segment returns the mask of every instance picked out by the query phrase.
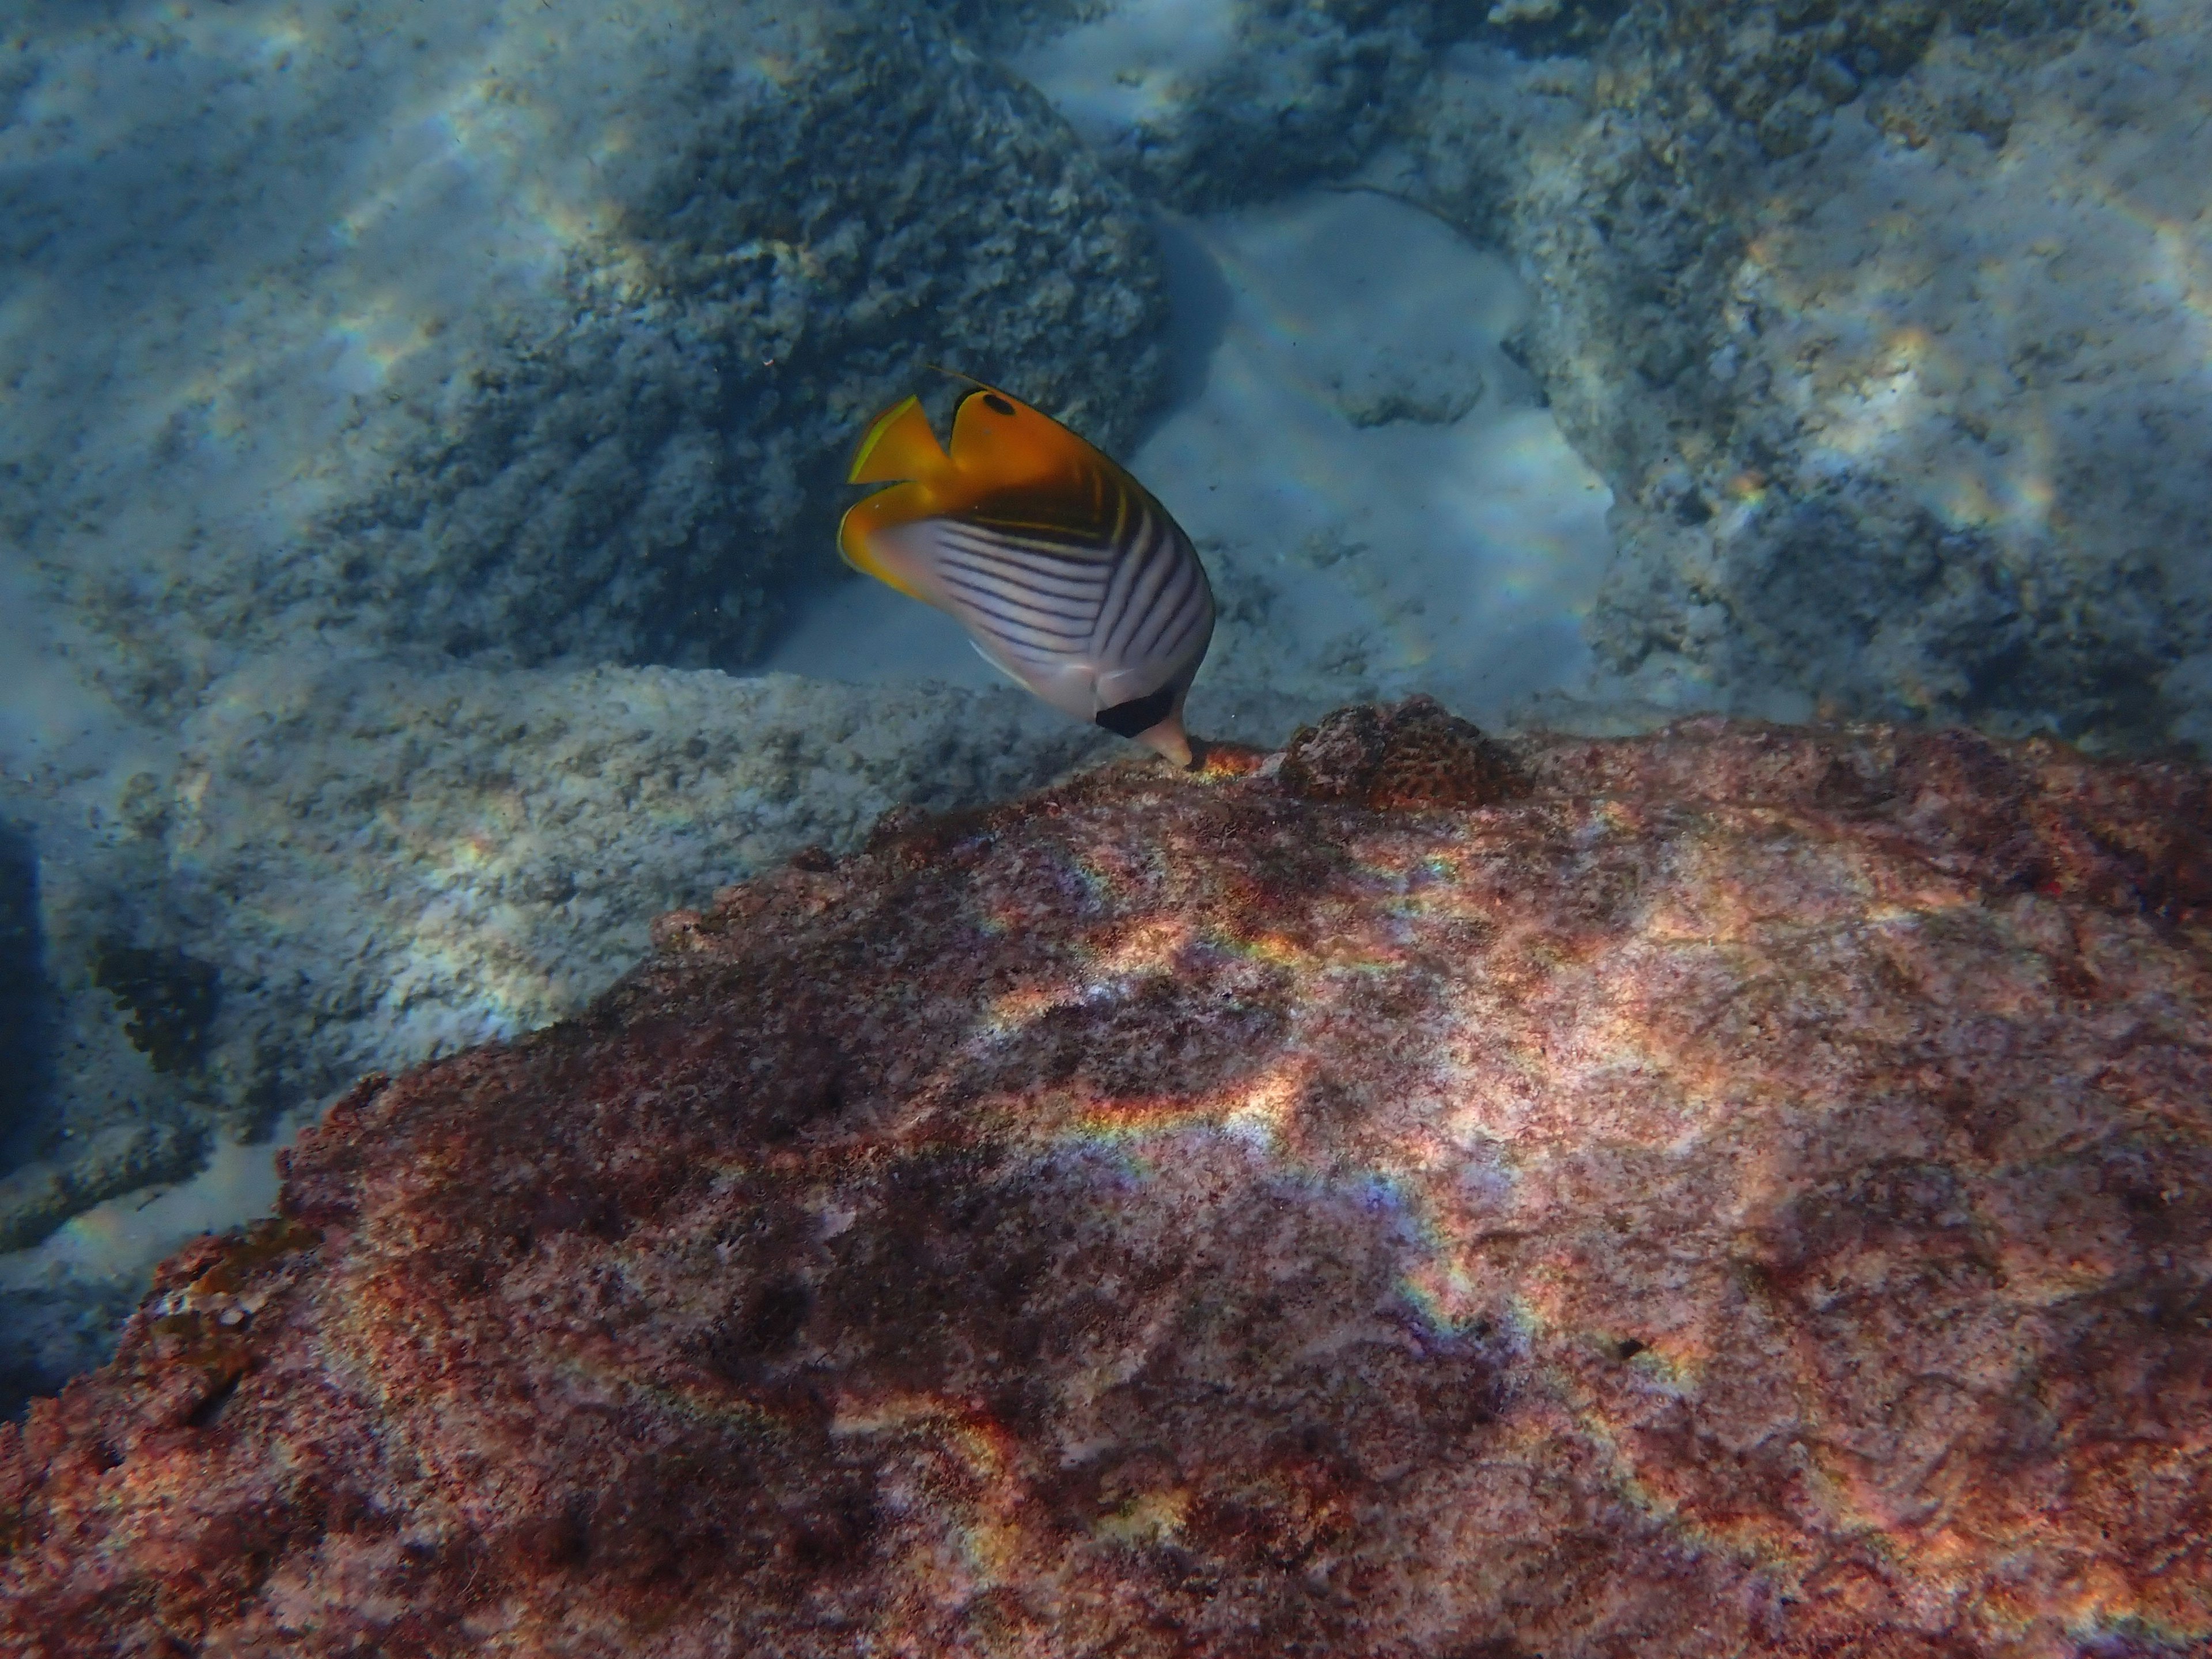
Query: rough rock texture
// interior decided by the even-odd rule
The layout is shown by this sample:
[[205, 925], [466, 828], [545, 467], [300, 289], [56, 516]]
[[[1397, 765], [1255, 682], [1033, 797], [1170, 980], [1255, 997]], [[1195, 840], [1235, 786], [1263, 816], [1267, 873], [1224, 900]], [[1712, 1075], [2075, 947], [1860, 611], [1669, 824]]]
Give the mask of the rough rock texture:
[[1377, 811], [1491, 805], [1522, 793], [1524, 787], [1509, 754], [1428, 696], [1417, 696], [1394, 708], [1353, 707], [1296, 733], [1271, 770], [1284, 788], [1304, 799], [1354, 803]]
[[1735, 697], [1779, 686], [1842, 711], [2056, 728], [2113, 744], [2212, 736], [2212, 579], [2204, 537], [2211, 449], [2203, 273], [2212, 253], [2212, 27], [2199, 5], [1656, 4], [1632, 6], [1588, 60], [1463, 54], [1413, 110], [1408, 167], [1392, 186], [1512, 246], [1540, 298], [1525, 345], [1565, 428], [1613, 485], [1623, 553], [1592, 623], [1592, 642], [1617, 666], [1656, 681], [1686, 674]]
[[[979, 694], [940, 688], [863, 689], [772, 676], [750, 679], [664, 670], [414, 674], [375, 664], [241, 686], [190, 725], [165, 844], [182, 927], [221, 959], [234, 1010], [216, 1021], [215, 1064], [303, 1066], [276, 1091], [295, 1100], [342, 1086], [361, 1073], [536, 1026], [579, 1009], [645, 953], [652, 917], [811, 845], [848, 853], [892, 807], [935, 811], [988, 801], [1040, 783], [1115, 741], [1012, 690]], [[241, 1098], [274, 1084], [238, 1074], [229, 1086]]]
[[1459, 0], [1197, 0], [1187, 5], [1126, 0], [1082, 7], [1079, 19], [1052, 1], [990, 9], [962, 4], [949, 9], [984, 40], [1015, 46], [1007, 61], [1054, 101], [1120, 175], [1146, 196], [1181, 209], [1203, 211], [1262, 200], [1299, 185], [1347, 173], [1386, 139], [1425, 87], [1431, 53], [1479, 29], [1480, 10]]
[[80, 16], [41, 8], [9, 41], [0, 96], [0, 246], [17, 282], [0, 337], [9, 405], [0, 422], [0, 530], [38, 560], [80, 659], [130, 708], [179, 707], [246, 650], [323, 635], [517, 656], [736, 665], [759, 648], [793, 571], [819, 561], [823, 495], [859, 423], [933, 360], [1004, 380], [1111, 445], [1126, 440], [1159, 389], [1164, 297], [1148, 228], [1041, 100], [921, 18], [849, 5], [656, 4], [651, 20], [506, 0], [334, 7], [250, 0], [234, 5]]
[[29, 1165], [0, 1182], [0, 1249], [18, 1247], [100, 1198], [191, 1169], [210, 1127], [260, 1128], [272, 1115], [331, 1097], [367, 1069], [395, 1068], [574, 1012], [645, 953], [651, 918], [814, 845], [847, 852], [894, 805], [949, 809], [1031, 788], [1115, 741], [1009, 690], [984, 695], [930, 686], [899, 691], [669, 670], [502, 671], [289, 659], [230, 677], [186, 726], [173, 770], [141, 775], [112, 842], [69, 871], [70, 892], [54, 895], [44, 954], [74, 1043], [120, 1051], [112, 1067], [69, 1076]]
[[[131, 1098], [105, 1102], [113, 1120], [102, 1123], [94, 1113], [77, 1114], [82, 1127], [64, 1117], [59, 1130], [46, 1118], [49, 1102], [35, 1099], [21, 1121], [25, 1141], [43, 1154], [27, 1157], [0, 1176], [0, 1251], [18, 1250], [36, 1242], [71, 1217], [111, 1198], [187, 1176], [200, 1164], [207, 1149], [204, 1126], [192, 1122], [190, 1109], [165, 1094], [149, 1102]], [[23, 1397], [0, 1380], [0, 1410]], [[0, 1290], [0, 1325], [11, 1310], [7, 1292]], [[51, 1386], [62, 1379], [49, 1373], [40, 1380]]]
[[[659, 954], [580, 1019], [357, 1090], [292, 1157], [280, 1216], [172, 1261], [112, 1364], [0, 1433], [0, 1637], [12, 1653], [1254, 1655], [2180, 1655], [2212, 1635], [2212, 780], [2189, 769], [2100, 766], [2058, 746], [1864, 728], [1808, 734], [1705, 723], [1645, 739], [1521, 745], [1522, 795], [1480, 805], [1395, 813], [1297, 794], [1234, 753], [1197, 776], [1126, 764], [990, 811], [890, 828], [850, 860], [811, 856], [662, 924]], [[1437, 729], [1419, 708], [1322, 728], [1315, 753], [1367, 752], [1358, 729]]]
[[[1808, 103], [1820, 112], [1848, 101], [1867, 81], [1907, 74], [1919, 67], [1933, 42], [1972, 40], [1977, 46], [2070, 28], [2091, 18], [2124, 19], [2135, 9], [2123, 0], [1683, 0], [1651, 3], [1634, 7], [1625, 34], [1661, 58], [1654, 67], [1678, 72], [1677, 107], [1687, 107], [1703, 94], [1757, 131], [1763, 149], [1774, 155], [1793, 154], [1803, 147], [1810, 123], [1777, 115]], [[1602, 5], [1570, 9], [1577, 11], [1622, 9]]]

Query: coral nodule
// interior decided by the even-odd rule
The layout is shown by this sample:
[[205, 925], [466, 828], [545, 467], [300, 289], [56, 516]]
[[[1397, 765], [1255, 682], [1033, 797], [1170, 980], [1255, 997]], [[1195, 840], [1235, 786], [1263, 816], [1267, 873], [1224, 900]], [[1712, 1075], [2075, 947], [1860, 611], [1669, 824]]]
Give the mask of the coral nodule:
[[817, 854], [661, 923], [655, 955], [581, 1018], [359, 1088], [291, 1153], [279, 1218], [174, 1258], [109, 1364], [0, 1432], [0, 1647], [13, 1654], [1540, 1655], [2182, 1653], [2212, 1636], [2212, 790], [2203, 772], [1957, 734], [1686, 724], [1644, 739], [1488, 742], [1432, 707], [1343, 714], [1270, 763], [1220, 750], [1198, 772], [1117, 764], [994, 810], [894, 828], [842, 863]]

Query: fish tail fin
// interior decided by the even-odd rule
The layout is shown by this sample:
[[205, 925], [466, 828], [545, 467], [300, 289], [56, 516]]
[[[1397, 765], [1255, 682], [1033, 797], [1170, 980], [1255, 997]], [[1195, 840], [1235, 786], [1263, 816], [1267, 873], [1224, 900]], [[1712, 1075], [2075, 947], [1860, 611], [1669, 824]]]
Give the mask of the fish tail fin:
[[860, 442], [848, 471], [848, 482], [857, 484], [931, 479], [951, 469], [951, 459], [932, 428], [917, 398], [911, 395], [878, 415]]

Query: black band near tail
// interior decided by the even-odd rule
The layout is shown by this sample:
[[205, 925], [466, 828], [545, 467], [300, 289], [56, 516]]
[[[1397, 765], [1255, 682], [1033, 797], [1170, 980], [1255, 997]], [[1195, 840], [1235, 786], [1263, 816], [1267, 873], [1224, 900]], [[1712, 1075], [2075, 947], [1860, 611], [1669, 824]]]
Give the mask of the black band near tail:
[[1152, 693], [1102, 710], [1095, 717], [1096, 723], [1115, 734], [1132, 738], [1157, 725], [1171, 713], [1181, 688], [1172, 682]]

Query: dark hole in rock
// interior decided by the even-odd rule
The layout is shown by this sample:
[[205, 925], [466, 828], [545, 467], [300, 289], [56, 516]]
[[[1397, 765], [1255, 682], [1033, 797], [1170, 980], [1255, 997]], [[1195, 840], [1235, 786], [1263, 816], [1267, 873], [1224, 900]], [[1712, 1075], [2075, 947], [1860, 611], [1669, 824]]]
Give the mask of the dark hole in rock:
[[27, 831], [0, 821], [0, 1173], [48, 1150], [55, 1037], [52, 998], [45, 968], [43, 933], [39, 921], [38, 875], [35, 849]]
[[190, 1413], [185, 1419], [187, 1425], [195, 1428], [207, 1427], [215, 1422], [236, 1392], [240, 1379], [239, 1374], [233, 1374], [222, 1379]]
[[1524, 1647], [1509, 1635], [1483, 1638], [1451, 1648], [1448, 1651], [1448, 1659], [1543, 1659], [1541, 1653]]
[[751, 1351], [764, 1357], [775, 1357], [788, 1351], [795, 1343], [811, 1312], [813, 1300], [811, 1289], [795, 1276], [782, 1275], [756, 1287], [747, 1298], [743, 1312], [741, 1329], [744, 1340]]
[[590, 1545], [591, 1502], [587, 1497], [574, 1494], [551, 1511], [524, 1518], [497, 1540], [494, 1553], [500, 1560], [541, 1571], [577, 1568], [586, 1560]]
[[627, 1228], [619, 1206], [611, 1195], [600, 1193], [558, 1192], [544, 1196], [532, 1208], [528, 1225], [518, 1241], [526, 1249], [544, 1235], [564, 1232], [581, 1232], [605, 1241], [620, 1237]]
[[864, 1556], [878, 1526], [873, 1494], [865, 1487], [856, 1485], [823, 1493], [817, 1502], [799, 1516], [782, 1540], [782, 1552], [790, 1565], [802, 1572], [818, 1575], [850, 1565]]
[[694, 1340], [691, 1350], [702, 1363], [732, 1382], [757, 1390], [773, 1382], [770, 1363], [791, 1352], [813, 1310], [815, 1297], [811, 1285], [787, 1272], [764, 1279], [734, 1298], [724, 1316]]
[[772, 1073], [759, 1085], [754, 1097], [761, 1135], [770, 1142], [788, 1141], [813, 1126], [841, 1115], [847, 1104], [844, 1073], [836, 1054], [828, 1043], [804, 1043], [782, 1059]]

